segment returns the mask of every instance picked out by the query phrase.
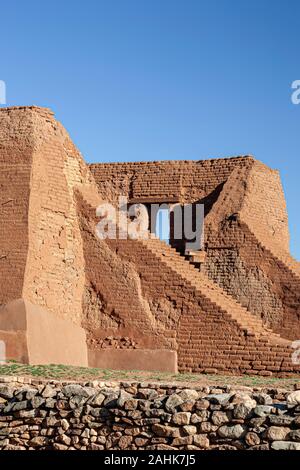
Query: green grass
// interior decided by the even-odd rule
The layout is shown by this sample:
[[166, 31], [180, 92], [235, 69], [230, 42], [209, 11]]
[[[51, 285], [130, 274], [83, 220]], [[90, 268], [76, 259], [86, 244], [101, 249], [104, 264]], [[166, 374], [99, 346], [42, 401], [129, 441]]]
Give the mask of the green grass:
[[217, 386], [232, 385], [241, 385], [255, 387], [276, 387], [288, 389], [292, 389], [295, 383], [299, 383], [300, 379], [296, 378], [268, 378], [257, 376], [245, 375], [241, 376], [200, 374], [194, 374], [190, 373], [182, 374], [177, 374], [158, 372], [153, 372], [130, 370], [116, 370], [81, 367], [68, 366], [60, 364], [38, 365], [25, 365], [14, 361], [10, 361], [4, 365], [0, 365], [0, 376], [8, 376], [33, 377], [43, 379], [65, 380], [86, 381], [96, 380], [111, 381], [123, 381], [164, 382], [191, 385], [213, 385]]

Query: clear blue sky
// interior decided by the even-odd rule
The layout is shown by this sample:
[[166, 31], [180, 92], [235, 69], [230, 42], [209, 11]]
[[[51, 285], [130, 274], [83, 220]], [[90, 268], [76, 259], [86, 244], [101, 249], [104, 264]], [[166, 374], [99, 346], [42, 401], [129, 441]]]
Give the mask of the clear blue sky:
[[251, 154], [281, 172], [289, 210], [292, 253], [300, 260], [300, 231], [298, 202], [300, 198], [300, 184], [298, 180], [300, 169], [300, 107], [291, 103], [291, 83], [300, 78], [300, 0], [179, 0], [105, 0], [21, 1], [11, 0], [1, 3], [1, 54], [0, 79], [7, 82], [7, 105], [38, 105], [51, 107], [70, 133], [88, 162], [136, 160], [197, 159], [245, 154]]

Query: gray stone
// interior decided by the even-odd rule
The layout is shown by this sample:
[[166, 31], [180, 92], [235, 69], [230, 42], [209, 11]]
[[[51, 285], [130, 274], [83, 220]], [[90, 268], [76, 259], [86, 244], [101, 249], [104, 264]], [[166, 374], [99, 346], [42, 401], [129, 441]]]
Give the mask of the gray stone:
[[17, 402], [13, 404], [12, 409], [13, 411], [17, 411], [24, 410], [27, 408], [28, 408], [28, 401], [26, 400], [18, 402]]
[[167, 411], [173, 412], [179, 405], [183, 403], [183, 399], [177, 394], [174, 394], [170, 395], [165, 404], [165, 407]]
[[97, 443], [102, 444], [100, 445], [104, 445], [106, 442], [106, 437], [104, 436], [98, 436], [97, 439]]
[[253, 414], [253, 407], [251, 403], [250, 402], [248, 402], [237, 404], [233, 411], [233, 414], [234, 418], [239, 419], [245, 419], [250, 418]]
[[202, 433], [208, 433], [215, 432], [218, 428], [218, 426], [211, 423], [212, 422], [206, 421], [208, 422], [201, 422], [199, 426], [199, 431]]
[[82, 431], [81, 436], [81, 437], [85, 437], [89, 438], [90, 436], [90, 430], [87, 428], [86, 428]]
[[[105, 388], [101, 388], [101, 393], [102, 393], [106, 396], [116, 393], [118, 394], [120, 393], [120, 389], [115, 387], [103, 387]], [[128, 393], [129, 393], [129, 388], [125, 391]]]
[[165, 399], [165, 397], [162, 397], [154, 399], [152, 403], [152, 407], [158, 409], [162, 407], [163, 405], [163, 403]]
[[246, 427], [239, 424], [236, 425], [230, 426], [226, 425], [222, 426], [218, 429], [218, 433], [220, 437], [228, 438], [233, 439], [238, 439], [244, 435]]
[[273, 402], [272, 397], [265, 393], [261, 392], [259, 393], [255, 393], [253, 394], [253, 398], [256, 400], [259, 405], [271, 405]]
[[64, 395], [69, 398], [73, 396], [83, 397], [87, 397], [87, 398], [95, 394], [95, 389], [90, 387], [84, 387], [78, 384], [71, 384], [63, 387], [62, 390], [63, 395]]
[[121, 407], [121, 408], [124, 407], [126, 401], [127, 401], [133, 398], [132, 395], [121, 389], [120, 392], [117, 402], [117, 405]]
[[269, 405], [257, 405], [253, 410], [255, 415], [259, 417], [263, 417], [268, 415], [272, 413], [273, 407]]
[[69, 422], [65, 419], [62, 419], [60, 424], [61, 424], [62, 429], [65, 431], [67, 431], [68, 430], [70, 426]]
[[246, 393], [244, 392], [238, 392], [234, 394], [231, 399], [231, 404], [243, 404], [250, 409], [255, 408], [257, 404], [255, 400]]
[[189, 412], [178, 412], [173, 415], [173, 419], [172, 419], [175, 424], [182, 425], [188, 425], [190, 422], [191, 417], [191, 413]]
[[285, 427], [271, 426], [267, 429], [266, 433], [266, 437], [268, 440], [277, 441], [282, 441], [286, 440], [287, 436], [289, 433], [289, 428]]
[[101, 406], [104, 401], [105, 397], [105, 395], [104, 395], [100, 392], [90, 398], [87, 403], [92, 406]]
[[289, 426], [293, 423], [294, 419], [294, 418], [290, 416], [280, 415], [271, 415], [270, 414], [269, 419], [270, 424], [274, 425], [283, 426]]
[[69, 403], [71, 409], [74, 409], [82, 407], [87, 401], [87, 397], [79, 396], [80, 395], [75, 395], [70, 398]]
[[211, 403], [215, 404], [219, 404], [223, 405], [227, 403], [230, 399], [232, 395], [228, 393], [224, 393], [220, 394], [211, 394], [205, 397]]
[[107, 395], [103, 403], [104, 406], [108, 408], [112, 408], [117, 406], [119, 394], [119, 393], [115, 391], [110, 394]]
[[197, 400], [195, 404], [195, 408], [198, 410], [205, 410], [209, 408], [210, 404], [210, 402], [208, 400], [204, 399], [199, 399], [201, 400]]
[[184, 432], [188, 435], [193, 435], [197, 433], [197, 427], [193, 425], [187, 425], [183, 426], [183, 428]]
[[139, 399], [138, 402], [139, 409], [143, 411], [149, 411], [151, 407], [152, 404], [151, 401], [149, 401], [145, 399]]
[[15, 417], [22, 418], [34, 418], [36, 416], [37, 412], [35, 409], [31, 410], [28, 410], [24, 409], [14, 413]]
[[296, 442], [286, 441], [274, 441], [273, 443], [272, 441], [271, 448], [274, 450], [300, 450], [300, 443]]
[[220, 411], [215, 411], [212, 413], [211, 420], [213, 423], [214, 424], [219, 426], [223, 424], [228, 422], [229, 420], [227, 415], [226, 412]]
[[294, 407], [300, 404], [300, 390], [298, 390], [291, 393], [287, 396], [287, 404], [290, 406]]
[[152, 400], [158, 396], [158, 395], [157, 391], [152, 389], [146, 388], [140, 388], [138, 392], [138, 398], [144, 399], [147, 400]]
[[178, 428], [176, 428], [159, 424], [153, 424], [152, 429], [152, 430], [157, 436], [164, 437], [180, 437], [180, 432]]
[[54, 389], [54, 388], [47, 384], [41, 393], [41, 396], [45, 398], [52, 398], [57, 395], [57, 390]]
[[46, 444], [48, 441], [49, 440], [45, 437], [40, 436], [36, 436], [29, 441], [29, 445], [33, 447], [40, 447], [46, 445]]
[[[32, 399], [36, 394], [37, 396], [38, 390], [34, 388], [28, 388], [23, 390], [24, 393], [23, 394], [25, 399], [28, 400]], [[21, 399], [22, 401], [22, 398]]]
[[56, 400], [53, 398], [46, 398], [45, 405], [46, 408], [50, 408], [51, 409], [55, 407]]
[[177, 395], [185, 402], [189, 401], [194, 402], [198, 399], [198, 393], [196, 390], [186, 389], [184, 390], [183, 390]]
[[193, 436], [193, 443], [198, 447], [207, 449], [208, 447], [209, 449], [209, 440], [206, 434], [198, 434]]
[[290, 432], [288, 437], [290, 438], [288, 439], [292, 439], [291, 440], [300, 442], [300, 430], [298, 429], [296, 430], [294, 430]]
[[46, 427], [52, 427], [59, 426], [60, 422], [60, 420], [58, 420], [55, 416], [53, 416], [45, 418], [45, 422], [44, 422]]
[[[68, 446], [60, 443], [55, 442], [53, 445], [53, 448], [56, 450], [69, 450]], [[83, 449], [82, 445], [80, 448]]]
[[208, 421], [210, 415], [210, 411], [208, 410], [199, 410], [192, 414], [191, 419], [192, 424], [195, 424], [200, 423], [206, 421]]
[[37, 396], [33, 397], [30, 401], [31, 406], [35, 409], [40, 407], [41, 405], [45, 403], [45, 399], [41, 397]]
[[11, 386], [7, 385], [0, 385], [0, 397], [8, 400], [12, 398], [13, 398], [13, 388]]

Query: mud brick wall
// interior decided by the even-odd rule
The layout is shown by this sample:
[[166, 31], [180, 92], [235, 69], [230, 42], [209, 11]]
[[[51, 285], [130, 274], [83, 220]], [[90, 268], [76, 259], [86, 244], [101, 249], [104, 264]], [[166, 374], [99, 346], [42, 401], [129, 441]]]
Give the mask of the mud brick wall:
[[300, 337], [300, 276], [290, 269], [288, 264], [281, 261], [273, 253], [260, 243], [245, 223], [238, 221], [228, 221], [222, 225], [222, 240], [221, 244], [219, 233], [210, 232], [207, 242], [206, 250], [207, 254], [204, 268], [209, 277], [250, 311], [262, 319], [264, 323], [285, 338], [296, 340]]
[[258, 239], [264, 241], [268, 245], [283, 251], [289, 252], [289, 236], [287, 212], [285, 199], [281, 182], [279, 172], [267, 167], [260, 162], [256, 161], [251, 167], [247, 179], [245, 197], [243, 203], [241, 214], [241, 218], [246, 222], [250, 230], [255, 233]]
[[[146, 299], [156, 321], [155, 330], [158, 334], [168, 340], [168, 348], [178, 350], [178, 366], [180, 371], [193, 372], [220, 372], [228, 371], [236, 373], [249, 373], [263, 375], [283, 375], [298, 371], [300, 367], [291, 363], [292, 350], [287, 342], [281, 342], [279, 338], [272, 336], [271, 332], [264, 331], [259, 323], [250, 328], [251, 322], [245, 311], [240, 309], [239, 305], [226, 305], [215, 293], [215, 288], [207, 285], [205, 277], [200, 277], [200, 288], [189, 280], [184, 267], [180, 267], [179, 262], [180, 256], [175, 253], [173, 262], [165, 263], [166, 251], [161, 250], [161, 241], [156, 246], [156, 252], [147, 241], [142, 242], [130, 240], [107, 240], [109, 247], [117, 252], [121, 259], [132, 262], [141, 280], [142, 295]], [[237, 316], [232, 316], [232, 309], [237, 309]]]
[[[84, 327], [87, 333], [89, 349], [112, 347], [177, 349], [181, 370], [198, 372], [210, 370], [262, 374], [284, 374], [300, 371], [291, 362], [291, 344], [287, 339], [298, 339], [300, 316], [300, 266], [288, 253], [288, 233], [285, 203], [278, 174], [250, 157], [197, 161], [176, 161], [86, 165], [63, 126], [55, 120], [51, 111], [42, 107], [0, 109], [0, 214], [1, 218], [0, 243], [0, 305], [21, 298]], [[127, 195], [131, 202], [205, 203], [205, 248], [207, 255], [202, 277], [191, 265], [162, 242], [119, 240], [98, 241], [95, 234], [96, 208], [101, 201], [117, 202], [118, 195]], [[273, 332], [265, 328], [264, 324], [272, 328]]]
[[[89, 349], [95, 349], [124, 346], [124, 337], [131, 338], [132, 343], [126, 347], [143, 348], [166, 348], [178, 351], [179, 371], [207, 372], [222, 372], [247, 373], [265, 375], [284, 375], [297, 372], [300, 368], [291, 363], [291, 357], [293, 352], [288, 341], [284, 342], [269, 331], [263, 329], [262, 323], [233, 301], [229, 304], [222, 298], [223, 290], [218, 295], [215, 284], [208, 285], [209, 280], [198, 272], [170, 247], [158, 240], [98, 240], [95, 234], [96, 218], [94, 208], [86, 202], [84, 198], [78, 197], [78, 207], [86, 265], [86, 297], [83, 310], [84, 326], [88, 332]], [[193, 283], [198, 279], [198, 284]]]
[[288, 253], [289, 237], [285, 201], [278, 173], [255, 161], [249, 168], [236, 168], [224, 185], [217, 199], [205, 220], [205, 242], [206, 260], [204, 268], [209, 277], [255, 315], [262, 319], [265, 324], [286, 338], [295, 339], [299, 338], [300, 300], [300, 274], [299, 265]]
[[146, 202], [193, 202], [205, 197], [226, 181], [234, 168], [248, 166], [253, 159], [249, 157], [238, 157], [227, 159], [215, 159], [199, 161], [169, 161], [118, 163], [105, 164], [101, 163], [89, 165], [100, 192], [106, 199], [116, 202], [118, 195], [127, 196], [131, 201]]
[[187, 389], [176, 385], [132, 382], [118, 383], [89, 382], [80, 384], [76, 383], [41, 382], [31, 379], [14, 379], [27, 383], [12, 382], [7, 378], [5, 382], [0, 384], [0, 450], [156, 450], [240, 450], [244, 449], [259, 450], [300, 450], [300, 390], [292, 392], [278, 389], [252, 389], [248, 387], [197, 387]]
[[31, 150], [32, 144], [31, 132], [32, 127], [26, 118], [26, 113], [20, 112], [16, 121], [13, 110], [5, 112], [1, 110], [0, 115], [0, 218], [1, 222], [0, 235], [0, 303], [4, 303], [12, 299], [20, 297], [22, 293], [28, 246], [28, 218], [30, 187], [30, 179], [32, 156]]
[[[100, 191], [114, 203], [119, 194], [127, 195], [131, 201], [142, 202], [173, 202], [188, 203], [199, 202], [205, 205], [205, 250], [208, 254], [205, 268], [208, 275], [238, 301], [256, 315], [277, 332], [290, 339], [297, 339], [300, 329], [300, 274], [299, 265], [288, 255], [289, 247], [289, 236], [286, 206], [282, 186], [278, 172], [249, 157], [188, 162], [184, 161], [127, 163], [121, 164], [95, 164], [89, 165]], [[238, 219], [243, 221], [244, 232], [239, 228], [237, 234], [235, 228], [228, 229], [230, 219]], [[183, 253], [185, 242], [173, 240], [172, 245]], [[296, 273], [290, 273], [290, 265], [296, 266]]]
[[156, 320], [148, 302], [142, 291], [141, 279], [133, 264], [121, 258], [106, 240], [101, 240], [96, 237], [95, 230], [97, 220], [95, 216], [95, 207], [91, 205], [79, 193], [77, 203], [77, 207], [83, 244], [83, 249], [85, 268], [85, 282], [82, 311], [82, 325], [87, 330], [89, 348], [95, 349], [111, 347], [126, 348], [163, 348], [168, 346], [168, 340], [157, 331]]
[[[0, 238], [1, 251], [0, 256], [0, 304], [23, 297], [63, 318], [72, 320], [79, 325], [81, 321], [82, 297], [85, 277], [82, 244], [76, 210], [75, 189], [85, 191], [88, 186], [89, 197], [95, 200], [96, 186], [80, 154], [75, 147], [64, 128], [55, 120], [51, 111], [47, 109], [34, 107], [0, 109], [0, 152], [1, 166], [0, 171], [1, 197], [0, 210], [2, 228]], [[4, 284], [3, 279], [11, 280]]]
[[29, 118], [33, 121], [35, 142], [33, 153], [29, 219], [30, 243], [26, 275], [24, 286], [24, 294], [31, 302], [43, 307], [63, 318], [68, 318], [80, 325], [82, 287], [84, 280], [82, 249], [73, 193], [73, 187], [80, 184], [84, 177], [84, 164], [80, 156], [73, 146], [65, 130], [56, 123], [51, 113], [45, 118], [41, 117], [40, 112], [33, 110]]

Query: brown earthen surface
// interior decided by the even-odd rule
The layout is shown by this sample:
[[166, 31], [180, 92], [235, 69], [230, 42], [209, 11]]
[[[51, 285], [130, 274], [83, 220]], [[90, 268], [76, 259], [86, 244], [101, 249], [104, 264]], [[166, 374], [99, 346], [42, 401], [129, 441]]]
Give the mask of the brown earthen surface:
[[[299, 372], [299, 365], [293, 364], [291, 359], [293, 351], [291, 341], [300, 338], [300, 264], [289, 255], [289, 235], [285, 200], [278, 172], [267, 167], [250, 156], [199, 161], [151, 162], [87, 165], [62, 126], [47, 108], [25, 107], [0, 109], [0, 305], [0, 339], [7, 341], [8, 354], [26, 362], [69, 362], [72, 355], [77, 358], [75, 364], [86, 363], [88, 349], [94, 352], [108, 350], [117, 355], [127, 354], [130, 370], [132, 350], [164, 350], [177, 352], [179, 370], [192, 372], [208, 371], [284, 375]], [[131, 203], [195, 204], [203, 203], [205, 212], [205, 229], [201, 272], [184, 257], [185, 241], [169, 246], [156, 238], [145, 240], [100, 240], [96, 235], [96, 209], [100, 202], [117, 203], [118, 196], [126, 196]], [[11, 316], [9, 329], [3, 312], [16, 300], [30, 306], [30, 321], [21, 329], [22, 317]], [[43, 334], [47, 329], [52, 332], [52, 346]], [[159, 370], [159, 359], [153, 365]]]
[[88, 354], [90, 366], [103, 369], [127, 370], [130, 366], [132, 370], [142, 370], [178, 373], [177, 360], [177, 355], [176, 351], [155, 349], [150, 350], [130, 349], [103, 349], [101, 350], [90, 350]]
[[26, 300], [18, 299], [5, 305], [0, 308], [0, 339], [4, 340], [6, 345], [6, 355], [7, 359], [11, 359], [32, 364], [62, 364], [82, 366], [88, 366], [88, 359], [86, 345], [86, 335], [85, 330], [69, 320], [61, 319], [44, 309]]

